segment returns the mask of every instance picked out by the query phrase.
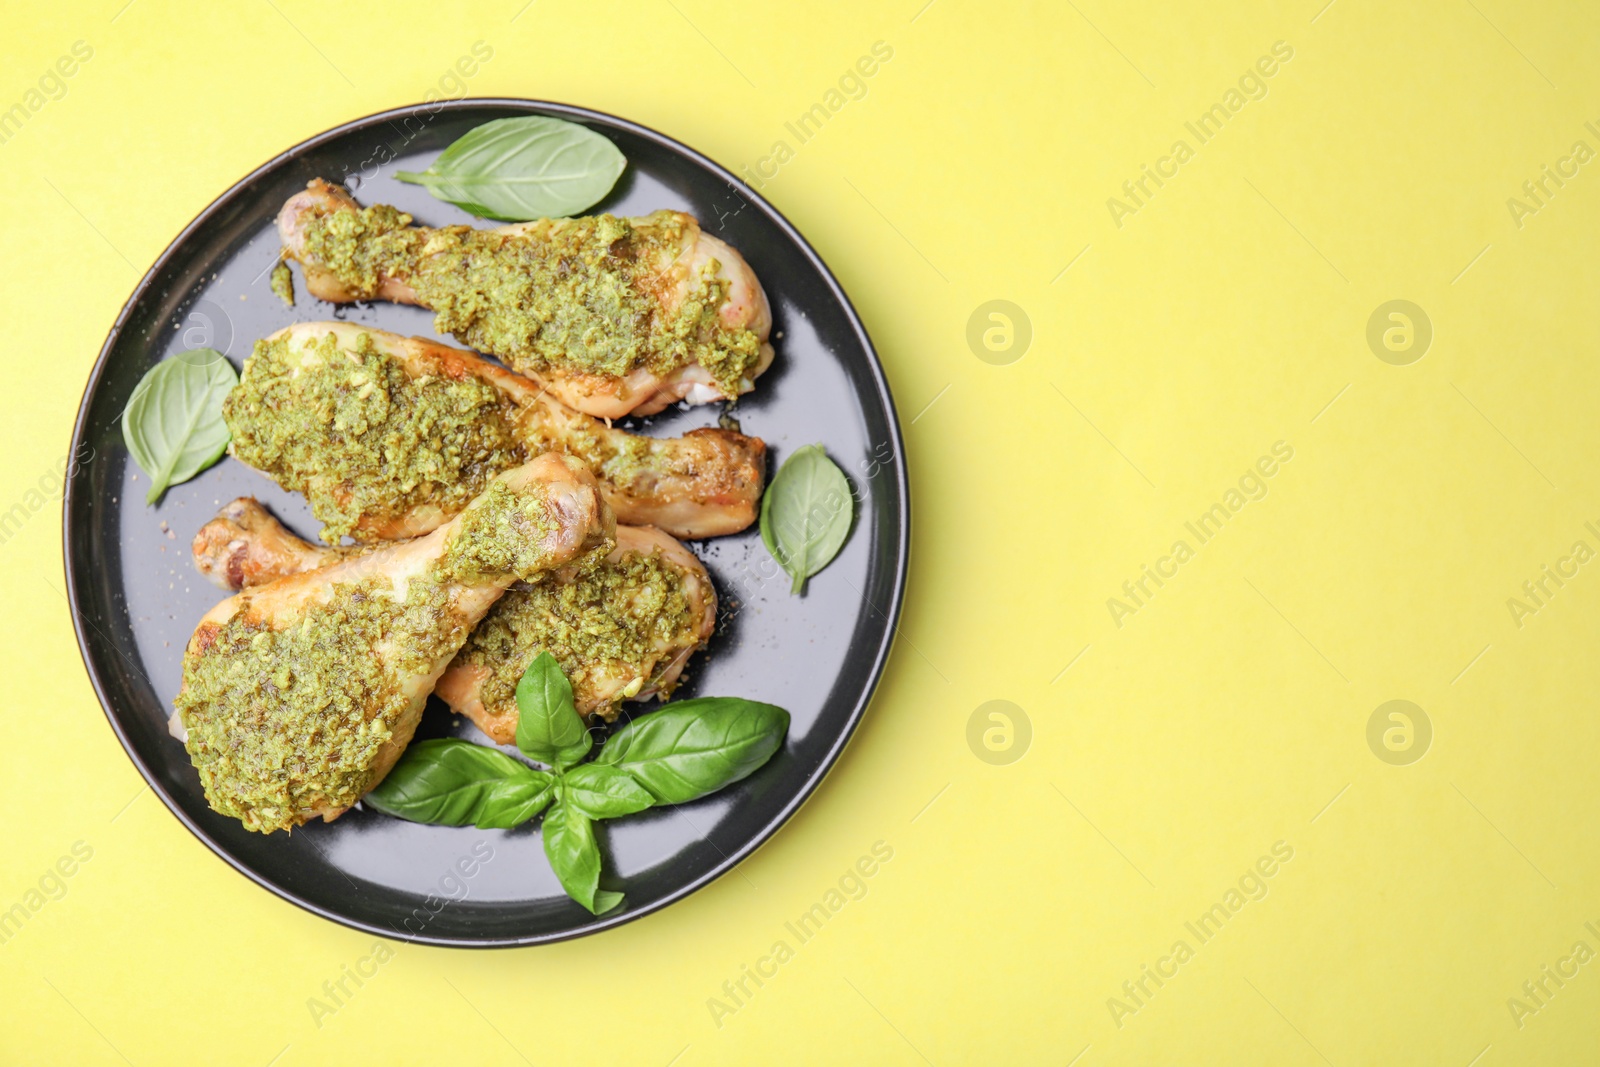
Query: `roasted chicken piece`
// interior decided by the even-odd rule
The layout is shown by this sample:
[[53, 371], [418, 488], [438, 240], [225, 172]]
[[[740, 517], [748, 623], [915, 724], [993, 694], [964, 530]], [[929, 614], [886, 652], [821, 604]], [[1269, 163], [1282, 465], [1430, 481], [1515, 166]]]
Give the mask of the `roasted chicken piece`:
[[747, 393], [772, 359], [770, 306], [759, 282], [741, 256], [682, 212], [660, 211], [639, 218], [596, 217], [532, 221], [483, 230], [461, 225], [433, 229], [411, 225], [412, 217], [384, 204], [361, 209], [343, 188], [318, 179], [283, 205], [277, 223], [285, 257], [301, 262], [310, 294], [333, 303], [378, 299], [424, 306], [435, 312], [436, 329], [507, 362], [574, 409], [603, 418], [652, 414], [681, 399], [696, 405]]
[[[552, 653], [570, 680], [579, 712], [614, 719], [623, 700], [670, 696], [689, 657], [707, 642], [715, 625], [716, 595], [702, 564], [682, 544], [653, 527], [616, 527], [616, 548], [601, 561], [567, 565], [515, 586], [492, 607], [437, 685], [434, 692], [500, 744], [513, 744], [518, 713], [514, 696], [516, 681], [542, 650]], [[198, 570], [221, 587], [236, 590], [335, 562], [367, 549], [316, 547], [293, 535], [252, 498], [239, 498], [228, 505], [196, 534], [192, 547]]]
[[187, 648], [172, 730], [185, 741], [212, 808], [259, 832], [293, 828], [319, 815], [331, 821], [382, 780], [409, 742], [428, 696], [473, 629], [509, 586], [590, 554], [600, 556], [614, 548], [614, 521], [585, 468], [553, 453], [496, 477], [458, 517], [429, 534], [256, 586], [222, 602], [203, 617]]
[[292, 533], [253, 497], [240, 497], [225, 505], [214, 519], [203, 525], [193, 538], [191, 548], [197, 570], [214, 585], [233, 592], [265, 584], [287, 576], [330, 565], [368, 550], [360, 547], [328, 547], [311, 544]]
[[718, 428], [700, 428], [675, 439], [633, 435], [566, 407], [520, 376], [461, 349], [346, 323], [295, 324], [258, 343], [224, 409], [235, 456], [291, 490], [306, 494], [330, 544], [347, 535], [358, 541], [391, 540], [427, 532], [457, 513], [494, 475], [545, 451], [561, 451], [580, 459], [594, 471], [609, 505], [626, 525], [655, 525], [679, 537], [698, 538], [738, 532], [755, 521], [764, 472], [765, 445], [761, 440]]
[[578, 712], [614, 721], [624, 701], [671, 697], [689, 657], [709, 640], [716, 622], [716, 595], [703, 566], [683, 545], [654, 527], [617, 526], [617, 546], [600, 564], [573, 564], [514, 587], [474, 631], [435, 689], [437, 695], [499, 744], [513, 744], [519, 715], [514, 695], [517, 682], [540, 652], [550, 652], [571, 682]]

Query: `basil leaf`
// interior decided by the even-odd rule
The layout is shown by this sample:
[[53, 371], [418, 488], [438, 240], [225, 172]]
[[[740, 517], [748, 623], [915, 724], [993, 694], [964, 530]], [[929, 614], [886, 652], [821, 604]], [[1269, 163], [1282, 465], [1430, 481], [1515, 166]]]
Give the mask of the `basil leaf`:
[[591, 820], [563, 797], [557, 801], [544, 818], [542, 832], [543, 842], [547, 858], [567, 894], [596, 915], [617, 905], [621, 900], [621, 894], [597, 891], [601, 859]]
[[519, 716], [515, 739], [518, 748], [531, 758], [561, 770], [581, 760], [590, 750], [593, 740], [573, 704], [571, 686], [553, 656], [542, 651], [525, 671], [516, 688]]
[[124, 441], [132, 457], [153, 481], [145, 502], [153, 504], [170, 485], [186, 481], [219, 460], [232, 437], [222, 417], [222, 402], [238, 381], [238, 374], [222, 354], [208, 347], [181, 352], [159, 362], [139, 382], [124, 411], [122, 423]]
[[681, 804], [709, 794], [750, 775], [778, 750], [789, 727], [790, 715], [782, 708], [741, 698], [711, 697], [676, 702], [634, 721], [609, 739], [596, 760], [597, 765], [617, 767], [638, 781], [661, 804]]
[[654, 797], [626, 772], [616, 767], [591, 763], [573, 768], [564, 775], [564, 791], [567, 802], [590, 817], [596, 819], [620, 817], [645, 810], [654, 804]]
[[364, 803], [385, 814], [416, 822], [458, 826], [476, 823], [481, 818], [490, 818], [493, 825], [501, 825], [506, 814], [531, 804], [529, 793], [501, 792], [516, 786], [550, 789], [554, 782], [553, 776], [526, 766], [500, 751], [457, 739], [435, 739], [412, 744], [401, 761], [376, 788], [364, 795]]
[[528, 821], [537, 815], [553, 800], [558, 788], [558, 778], [546, 772], [531, 770], [531, 779], [508, 779], [494, 786], [478, 810], [475, 825], [480, 829], [509, 829]]
[[760, 511], [760, 532], [767, 549], [793, 579], [791, 593], [802, 593], [806, 579], [820, 571], [832, 560], [847, 539], [852, 523], [854, 502], [850, 487], [841, 470], [829, 459], [820, 443], [799, 448], [787, 459], [764, 493]]
[[605, 197], [627, 165], [624, 156], [609, 139], [578, 124], [542, 116], [523, 116], [496, 120], [478, 126], [450, 145], [425, 172], [395, 172], [398, 180], [424, 185], [432, 195], [480, 217], [506, 221], [521, 221], [575, 215]]

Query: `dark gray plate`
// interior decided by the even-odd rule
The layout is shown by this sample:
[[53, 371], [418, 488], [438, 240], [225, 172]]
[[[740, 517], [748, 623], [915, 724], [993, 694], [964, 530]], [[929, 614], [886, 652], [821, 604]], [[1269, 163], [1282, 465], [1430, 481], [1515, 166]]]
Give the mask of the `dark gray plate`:
[[[890, 649], [905, 583], [908, 547], [907, 475], [892, 400], [866, 332], [840, 287], [809, 245], [781, 215], [728, 172], [679, 143], [635, 124], [566, 105], [497, 99], [445, 102], [377, 114], [322, 134], [272, 160], [226, 192], [182, 232], [140, 283], [112, 328], [87, 385], [73, 439], [78, 458], [64, 501], [66, 579], [82, 655], [112, 727], [148, 782], [181, 821], [228, 863], [272, 892], [326, 918], [371, 932], [443, 945], [506, 946], [548, 942], [616, 926], [678, 900], [723, 874], [775, 832], [819, 784], [863, 714]], [[694, 659], [681, 695], [736, 695], [780, 704], [794, 716], [785, 748], [751, 778], [711, 798], [603, 824], [604, 887], [626, 892], [625, 905], [598, 919], [565, 897], [545, 859], [536, 826], [500, 831], [422, 826], [359, 810], [285, 834], [257, 835], [209, 809], [184, 748], [166, 733], [166, 720], [181, 677], [181, 652], [199, 617], [222, 597], [192, 569], [187, 542], [219, 505], [238, 495], [254, 494], [303, 536], [320, 528], [301, 501], [230, 458], [168, 493], [157, 507], [143, 503], [149, 481], [128, 458], [120, 433], [120, 414], [140, 378], [157, 360], [186, 348], [214, 347], [239, 364], [256, 340], [294, 321], [345, 318], [404, 333], [434, 336], [428, 311], [382, 304], [335, 308], [299, 294], [292, 311], [270, 294], [266, 275], [279, 253], [272, 219], [284, 200], [315, 176], [346, 182], [363, 203], [392, 202], [431, 226], [475, 220], [390, 175], [397, 169], [421, 170], [456, 138], [489, 119], [541, 113], [584, 123], [611, 138], [628, 158], [628, 170], [598, 211], [635, 215], [664, 207], [686, 210], [744, 254], [773, 303], [778, 359], [736, 411], [745, 431], [767, 440], [775, 467], [799, 445], [820, 441], [850, 477], [858, 498], [856, 527], [840, 556], [796, 598], [755, 532], [694, 544], [718, 585], [724, 616], [709, 651]], [[435, 700], [417, 735], [485, 738]], [[715, 406], [645, 419], [647, 433], [673, 434], [715, 421]]]

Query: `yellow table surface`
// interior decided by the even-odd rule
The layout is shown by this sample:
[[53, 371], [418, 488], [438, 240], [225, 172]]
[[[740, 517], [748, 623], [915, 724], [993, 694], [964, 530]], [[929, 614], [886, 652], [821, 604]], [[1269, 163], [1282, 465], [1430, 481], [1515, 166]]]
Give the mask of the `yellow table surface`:
[[[1600, 879], [1596, 627], [1600, 617], [1600, 379], [1595, 234], [1600, 218], [1600, 6], [1503, 0], [1181, 3], [810, 2], [787, 11], [708, 0], [383, 5], [382, 20], [308, 0], [102, 2], [12, 9], [0, 42], [0, 108], [25, 107], [0, 144], [8, 381], [0, 394], [4, 711], [0, 718], [0, 909], [43, 902], [0, 948], [0, 1060], [7, 1064], [627, 1063], [1182, 1064], [1578, 1064], [1600, 1060]], [[374, 941], [286, 904], [227, 868], [143, 788], [87, 684], [62, 595], [57, 469], [94, 355], [132, 286], [185, 223], [250, 168], [328, 126], [441, 93], [567, 100], [644, 122], [752, 175], [836, 271], [878, 344], [902, 416], [913, 486], [913, 560], [903, 628], [877, 697], [845, 757], [801, 814], [741, 868], [688, 900], [614, 932], [547, 948], [479, 953], [403, 945], [331, 1013], [322, 987], [374, 954]], [[878, 843], [893, 857], [803, 945], [788, 929]], [[830, 117], [804, 144], [787, 127], [817, 103]], [[449, 72], [480, 41], [494, 53], [469, 79]], [[843, 77], [876, 47], [893, 53], [868, 79]]]

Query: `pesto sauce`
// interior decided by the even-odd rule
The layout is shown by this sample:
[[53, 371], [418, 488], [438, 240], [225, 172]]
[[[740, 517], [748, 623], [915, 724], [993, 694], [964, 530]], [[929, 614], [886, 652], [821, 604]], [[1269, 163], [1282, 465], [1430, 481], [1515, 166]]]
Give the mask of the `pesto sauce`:
[[761, 358], [761, 342], [752, 330], [724, 328], [717, 313], [727, 294], [727, 283], [716, 278], [717, 262], [708, 262], [675, 312], [667, 315], [652, 289], [664, 268], [676, 258], [690, 222], [676, 212], [659, 211], [638, 222], [607, 215], [575, 219], [521, 234], [505, 234], [459, 225], [430, 230], [409, 227], [413, 218], [385, 204], [309, 217], [304, 228], [304, 258], [329, 270], [359, 298], [372, 299], [385, 278], [404, 281], [436, 315], [435, 326], [474, 348], [498, 356], [522, 372], [566, 369], [620, 378], [641, 366], [660, 376], [698, 362], [728, 396], [738, 396], [740, 383]]
[[467, 585], [493, 581], [510, 574], [525, 580], [534, 578], [554, 562], [546, 540], [560, 525], [550, 514], [545, 496], [536, 492], [516, 493], [503, 482], [493, 482], [461, 517], [459, 528], [453, 533], [438, 565], [440, 574]]
[[280, 261], [272, 270], [269, 283], [272, 292], [278, 296], [289, 308], [294, 306], [293, 276], [287, 263]]
[[305, 493], [329, 543], [359, 532], [361, 522], [400, 518], [421, 504], [439, 505], [447, 515], [460, 512], [497, 474], [529, 458], [513, 426], [515, 406], [489, 384], [474, 378], [410, 377], [396, 359], [378, 351], [365, 333], [359, 337], [354, 353], [341, 350], [332, 334], [293, 350], [287, 338], [258, 342], [224, 408], [234, 455], [290, 490]]
[[280, 631], [247, 619], [249, 604], [222, 626], [205, 652], [184, 654], [184, 687], [174, 703], [188, 732], [186, 745], [212, 807], [261, 833], [305, 823], [320, 808], [343, 808], [357, 801], [368, 785], [371, 766], [409, 706], [400, 684], [402, 677], [431, 670], [438, 657], [461, 643], [465, 624], [450, 608], [449, 586], [433, 575], [410, 580], [404, 601], [394, 599], [392, 583], [383, 576], [335, 587], [327, 603], [309, 605], [300, 619]]
[[607, 432], [598, 421], [585, 418], [572, 419], [562, 423], [548, 422], [536, 417], [524, 417], [522, 425], [524, 438], [533, 451], [559, 451], [572, 456], [584, 464], [602, 481], [625, 491], [635, 490], [632, 483], [644, 477], [638, 491], [648, 494], [659, 478], [694, 474], [680, 454], [657, 450], [655, 439], [635, 434]]
[[[641, 691], [666, 664], [662, 657], [697, 643], [698, 617], [687, 598], [684, 572], [654, 552], [626, 554], [620, 561], [601, 560], [566, 582], [549, 573], [507, 592], [473, 632], [455, 662], [489, 668], [480, 694], [486, 709], [514, 708], [516, 683], [540, 651], [551, 652], [571, 682], [577, 706], [613, 719], [620, 701]], [[597, 685], [606, 678], [633, 677], [636, 683], [610, 699], [602, 699]]]

